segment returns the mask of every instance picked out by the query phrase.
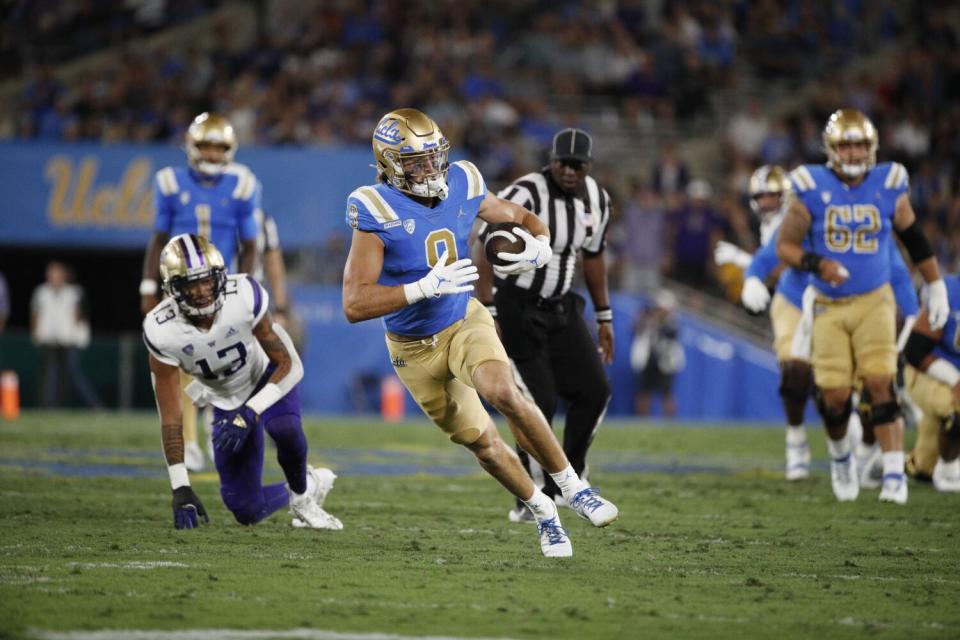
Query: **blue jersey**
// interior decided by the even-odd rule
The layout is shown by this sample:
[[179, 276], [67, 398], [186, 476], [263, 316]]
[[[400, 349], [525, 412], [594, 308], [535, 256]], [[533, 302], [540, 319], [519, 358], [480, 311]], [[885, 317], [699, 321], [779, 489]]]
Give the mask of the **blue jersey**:
[[210, 240], [220, 252], [229, 268], [238, 250], [239, 240], [256, 240], [258, 228], [254, 213], [260, 206], [260, 186], [254, 174], [245, 166], [233, 163], [227, 166], [222, 175], [212, 180], [201, 180], [199, 174], [187, 167], [167, 167], [157, 172], [155, 179], [155, 195], [156, 211], [155, 230], [172, 236], [184, 233], [197, 234]]
[[943, 329], [943, 333], [940, 341], [934, 351], [935, 356], [943, 358], [960, 368], [960, 275], [944, 276], [951, 313]]
[[[487, 190], [481, 174], [473, 164], [467, 161], [459, 161], [451, 164], [447, 178], [450, 193], [433, 208], [426, 207], [405, 194], [383, 183], [358, 188], [350, 194], [347, 204], [347, 222], [353, 229], [376, 234], [384, 244], [384, 261], [378, 284], [390, 286], [401, 285], [417, 281], [428, 273], [445, 251], [449, 251], [449, 262], [469, 256], [468, 240], [474, 221]], [[437, 333], [465, 316], [470, 293], [465, 292], [420, 301], [384, 316], [384, 324], [389, 331], [408, 336], [429, 336]]]
[[[767, 243], [760, 248], [754, 255], [745, 275], [749, 277], [754, 276], [765, 282], [780, 262], [776, 252], [776, 246], [779, 234], [778, 227]], [[802, 299], [803, 293], [810, 280], [809, 274], [787, 267], [782, 270], [777, 283], [776, 291], [785, 297], [787, 301], [797, 308], [802, 308]]]
[[895, 243], [891, 242], [890, 258], [891, 262], [891, 284], [894, 293], [896, 304], [902, 315], [907, 316], [916, 316], [919, 311], [919, 302], [909, 269]]
[[827, 165], [801, 165], [790, 173], [796, 195], [812, 215], [812, 223], [808, 234], [811, 250], [821, 255], [839, 261], [850, 273], [850, 278], [842, 284], [834, 287], [816, 277], [811, 279], [822, 294], [832, 298], [838, 298], [865, 293], [875, 289], [891, 281], [890, 246], [893, 242], [892, 236], [895, 204], [899, 196], [908, 191], [909, 181], [907, 170], [899, 163], [880, 163], [870, 170], [859, 185], [851, 186], [843, 182]]

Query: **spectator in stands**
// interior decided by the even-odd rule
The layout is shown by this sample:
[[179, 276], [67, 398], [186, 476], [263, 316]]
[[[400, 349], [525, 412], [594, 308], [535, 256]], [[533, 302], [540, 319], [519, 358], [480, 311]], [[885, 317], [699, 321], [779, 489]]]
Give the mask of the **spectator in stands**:
[[643, 310], [636, 320], [630, 354], [630, 365], [636, 377], [635, 413], [640, 416], [650, 415], [652, 397], [660, 396], [662, 416], [673, 417], [676, 413], [676, 403], [672, 393], [673, 379], [685, 366], [685, 354], [679, 339], [679, 325], [674, 313], [676, 306], [676, 297], [670, 290], [662, 289], [653, 298], [651, 306]]
[[711, 204], [713, 190], [709, 183], [703, 180], [698, 179], [690, 182], [686, 192], [686, 202], [669, 214], [668, 235], [668, 246], [672, 247], [671, 263], [669, 267], [669, 275], [682, 282], [701, 291], [714, 288], [716, 283], [714, 272], [715, 268], [711, 256], [716, 243], [724, 236], [724, 224], [720, 215]]
[[86, 312], [85, 294], [82, 287], [72, 282], [71, 273], [66, 265], [58, 261], [48, 263], [45, 282], [34, 290], [31, 305], [31, 331], [34, 343], [40, 348], [42, 356], [41, 406], [48, 408], [61, 406], [68, 386], [72, 385], [86, 405], [95, 408], [102, 406], [97, 394], [80, 367], [79, 350], [87, 347], [90, 340], [90, 328]]
[[689, 181], [689, 170], [679, 155], [676, 144], [669, 142], [664, 144], [658, 159], [653, 168], [652, 186], [655, 192], [660, 196], [682, 193], [686, 188]]
[[651, 292], [659, 289], [664, 254], [665, 212], [654, 190], [642, 180], [635, 180], [629, 197], [624, 204], [616, 224], [611, 228], [609, 241], [615, 260], [614, 269], [619, 290], [630, 293]]

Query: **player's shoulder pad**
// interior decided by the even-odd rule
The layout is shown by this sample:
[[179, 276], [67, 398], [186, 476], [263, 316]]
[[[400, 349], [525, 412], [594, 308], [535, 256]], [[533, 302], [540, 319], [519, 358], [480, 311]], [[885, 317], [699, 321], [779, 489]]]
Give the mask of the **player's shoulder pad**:
[[245, 165], [238, 163], [230, 163], [224, 170], [224, 174], [235, 177], [236, 183], [230, 196], [237, 200], [246, 201], [250, 200], [256, 192], [258, 185], [258, 181], [254, 173]]
[[261, 284], [252, 276], [248, 274], [235, 274], [228, 277], [228, 292], [232, 287], [229, 285], [231, 280], [236, 283], [236, 288], [244, 304], [244, 307], [250, 311], [253, 317], [253, 324], [256, 325], [262, 318], [265, 314], [269, 306], [269, 294]]
[[458, 170], [463, 176], [466, 186], [465, 190], [466, 194], [465, 199], [470, 200], [479, 197], [484, 197], [487, 192], [485, 182], [478, 168], [471, 162], [467, 160], [459, 160], [451, 164], [451, 170]]
[[175, 302], [169, 298], [162, 301], [146, 314], [142, 324], [144, 342], [148, 350], [155, 358], [164, 363], [174, 366], [179, 366], [178, 360], [166, 354], [169, 350], [168, 340], [171, 333], [167, 328], [177, 315]]
[[368, 185], [357, 188], [348, 196], [347, 221], [350, 226], [365, 231], [377, 230], [393, 223], [400, 225], [400, 217], [393, 207], [381, 193], [377, 185]]
[[799, 194], [816, 188], [816, 181], [814, 177], [817, 168], [812, 165], [800, 165], [791, 171], [789, 175], [794, 188]]
[[169, 196], [177, 194], [180, 188], [174, 167], [168, 166], [157, 171], [155, 175], [155, 181], [158, 188], [163, 196]]
[[890, 190], [901, 191], [909, 188], [909, 175], [907, 170], [901, 163], [895, 162], [886, 162], [878, 164], [876, 168], [880, 174], [884, 177], [884, 188]]

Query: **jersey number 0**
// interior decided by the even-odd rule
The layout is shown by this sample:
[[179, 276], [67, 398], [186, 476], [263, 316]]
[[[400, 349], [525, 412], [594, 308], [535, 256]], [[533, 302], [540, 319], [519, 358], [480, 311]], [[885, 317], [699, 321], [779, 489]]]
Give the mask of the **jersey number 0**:
[[429, 267], [434, 268], [445, 250], [449, 251], [449, 256], [446, 264], [450, 264], [458, 259], [458, 251], [454, 235], [452, 231], [446, 228], [435, 230], [428, 234], [425, 240], [426, 259]]

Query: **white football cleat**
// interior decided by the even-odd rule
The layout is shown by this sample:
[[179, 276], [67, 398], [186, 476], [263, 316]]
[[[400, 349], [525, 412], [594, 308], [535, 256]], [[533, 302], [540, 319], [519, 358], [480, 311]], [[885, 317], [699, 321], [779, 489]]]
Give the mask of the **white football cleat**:
[[337, 477], [333, 471], [327, 468], [315, 468], [309, 465], [307, 467], [307, 489], [306, 493], [312, 497], [318, 506], [322, 507], [327, 496], [334, 486], [335, 481]]
[[546, 557], [570, 557], [573, 555], [572, 544], [565, 530], [560, 523], [559, 514], [552, 517], [541, 521], [537, 523], [538, 532], [542, 554]]
[[851, 453], [839, 459], [831, 459], [830, 467], [831, 469], [831, 482], [833, 491], [838, 501], [843, 502], [853, 501], [857, 499], [859, 492], [858, 474], [856, 464], [856, 457]]
[[935, 490], [942, 492], [960, 492], [960, 458], [947, 462], [940, 457], [934, 468], [932, 476], [932, 480]]
[[341, 521], [318, 506], [308, 491], [303, 494], [297, 494], [290, 492], [289, 512], [293, 517], [292, 525], [296, 528], [304, 528], [338, 530], [343, 530], [343, 525]]
[[856, 449], [857, 466], [859, 475], [859, 483], [861, 488], [870, 489], [874, 489], [880, 487], [883, 473], [882, 464], [882, 451], [878, 442], [875, 442], [872, 446], [864, 445], [860, 442]]
[[617, 519], [619, 514], [618, 509], [613, 503], [600, 496], [596, 488], [588, 487], [575, 494], [570, 501], [570, 508], [583, 518], [588, 520], [596, 527], [603, 527], [609, 525]]
[[789, 481], [794, 481], [808, 478], [810, 474], [810, 470], [811, 456], [808, 442], [805, 440], [799, 444], [793, 444], [787, 443], [785, 450], [786, 455], [785, 474], [785, 479]]
[[185, 442], [184, 455], [184, 463], [188, 471], [193, 472], [197, 472], [202, 471], [205, 465], [205, 458], [202, 450], [197, 442]]
[[883, 476], [881, 491], [879, 497], [879, 501], [903, 505], [907, 503], [908, 495], [907, 478], [904, 472], [898, 473], [885, 473]]

